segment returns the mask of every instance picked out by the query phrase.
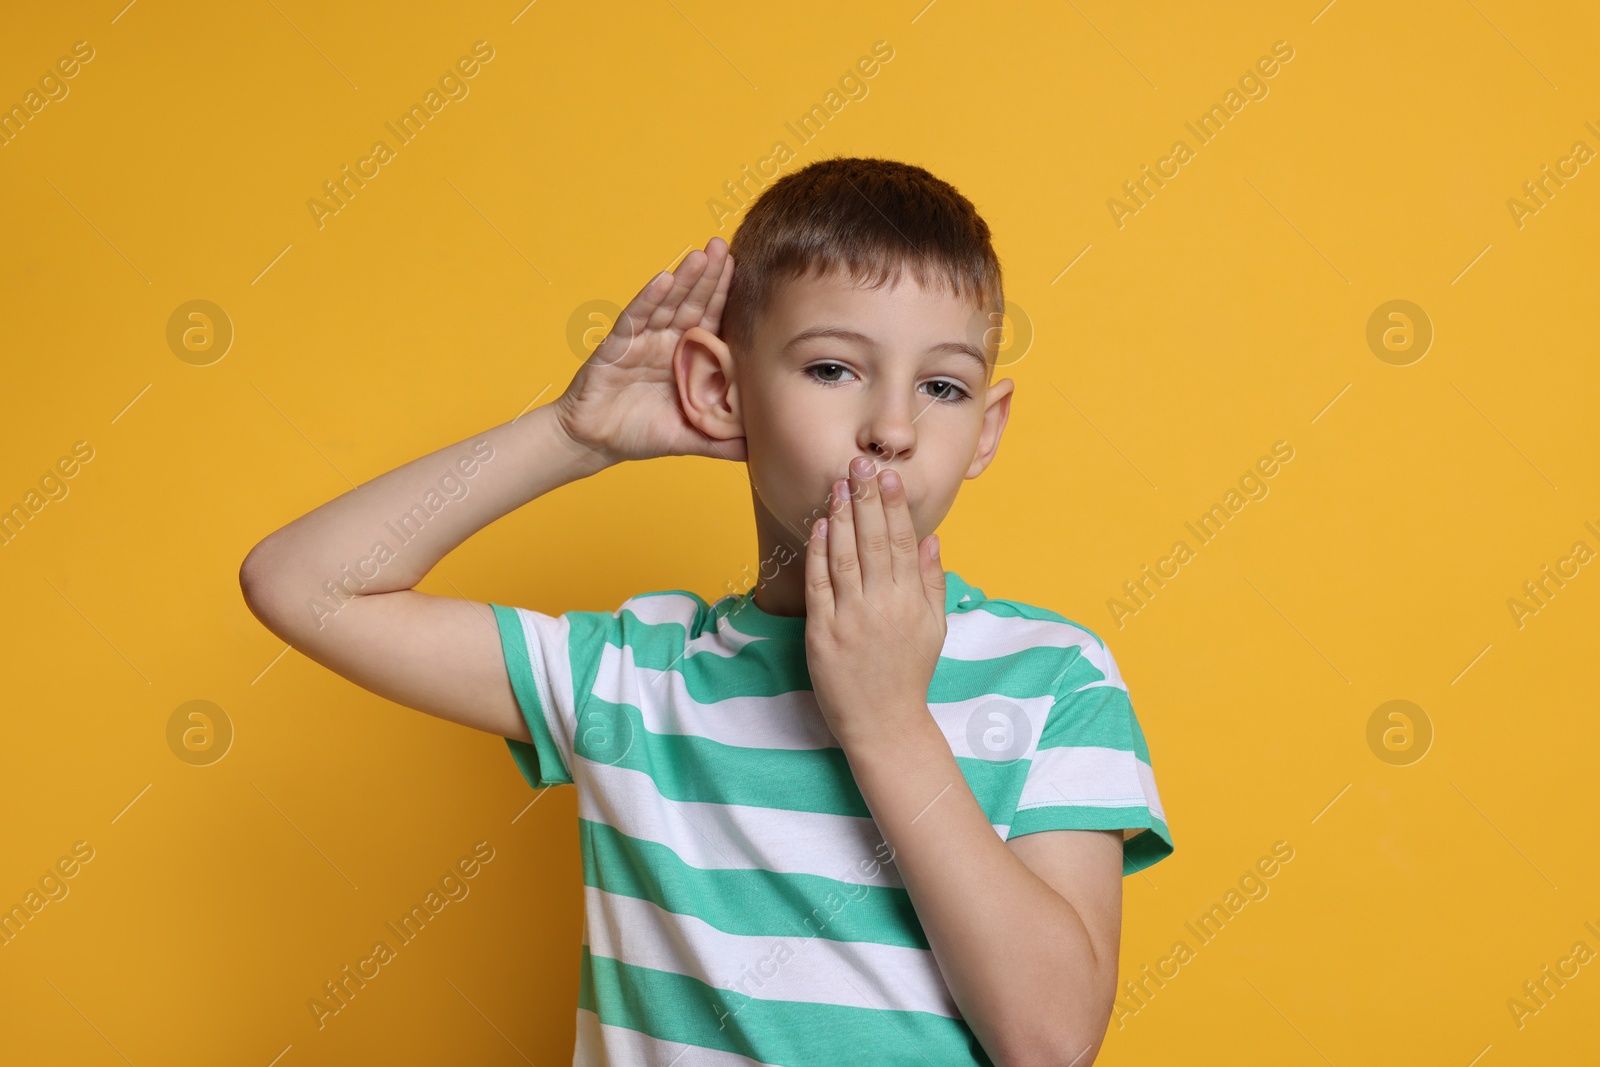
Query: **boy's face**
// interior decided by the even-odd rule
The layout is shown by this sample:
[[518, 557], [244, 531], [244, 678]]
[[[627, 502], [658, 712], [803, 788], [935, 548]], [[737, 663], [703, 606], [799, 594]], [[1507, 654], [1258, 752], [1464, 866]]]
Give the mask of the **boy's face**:
[[997, 336], [974, 306], [942, 289], [925, 290], [905, 271], [894, 286], [864, 290], [837, 271], [825, 277], [795, 279], [778, 290], [755, 328], [751, 352], [738, 354], [730, 415], [741, 423], [760, 521], [773, 520], [769, 532], [803, 539], [816, 518], [826, 517], [829, 491], [857, 456], [873, 460], [873, 471], [894, 468], [903, 480], [919, 541], [937, 528], [954, 503], [963, 480], [979, 475], [993, 458], [1007, 417], [1013, 381], [986, 382]]

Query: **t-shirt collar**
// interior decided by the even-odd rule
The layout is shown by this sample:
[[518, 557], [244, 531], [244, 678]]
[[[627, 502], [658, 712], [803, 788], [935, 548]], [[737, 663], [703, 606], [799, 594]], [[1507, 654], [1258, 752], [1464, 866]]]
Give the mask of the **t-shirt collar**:
[[[717, 609], [731, 628], [746, 636], [774, 639], [803, 639], [805, 630], [805, 616], [783, 616], [766, 613], [754, 600], [755, 588], [741, 595], [725, 597], [717, 603]], [[946, 598], [945, 611], [947, 615], [957, 610], [957, 605], [966, 600], [982, 600], [982, 592], [967, 584], [955, 571], [945, 570]]]

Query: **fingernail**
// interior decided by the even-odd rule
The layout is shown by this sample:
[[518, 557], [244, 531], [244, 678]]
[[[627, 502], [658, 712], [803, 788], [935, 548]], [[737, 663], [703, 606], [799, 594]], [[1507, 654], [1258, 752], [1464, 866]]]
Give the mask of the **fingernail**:
[[891, 470], [886, 470], [881, 475], [881, 480], [883, 488], [893, 491], [898, 490], [901, 486], [900, 478], [897, 473]]
[[939, 557], [940, 548], [938, 536], [936, 534], [932, 536], [932, 551], [935, 558]]
[[827, 519], [818, 519], [816, 525], [817, 534], [819, 538], [826, 539]]

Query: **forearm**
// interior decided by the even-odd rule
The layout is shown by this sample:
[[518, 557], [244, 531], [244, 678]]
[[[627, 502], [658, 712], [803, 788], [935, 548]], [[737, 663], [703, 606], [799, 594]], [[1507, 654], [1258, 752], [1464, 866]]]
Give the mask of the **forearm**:
[[520, 506], [560, 486], [595, 473], [608, 464], [595, 452], [579, 448], [560, 428], [554, 407], [545, 404], [519, 417], [404, 464], [336, 497], [266, 537], [249, 554], [240, 573], [246, 586], [260, 602], [300, 605], [308, 598], [328, 596], [328, 582], [349, 594], [369, 595], [414, 587], [441, 559], [473, 533]]
[[1074, 1046], [1059, 1062], [1064, 1064], [1103, 1036], [1107, 1014], [1098, 1010], [1104, 997], [1095, 977], [1099, 965], [1086, 927], [1071, 904], [1027, 867], [996, 834], [962, 775], [948, 743], [924, 705], [920, 713], [894, 716], [910, 725], [896, 735], [846, 748], [847, 760], [876, 823], [893, 850], [893, 858], [953, 999], [985, 1049], [1001, 1064], [1052, 1062], [1049, 1051]]

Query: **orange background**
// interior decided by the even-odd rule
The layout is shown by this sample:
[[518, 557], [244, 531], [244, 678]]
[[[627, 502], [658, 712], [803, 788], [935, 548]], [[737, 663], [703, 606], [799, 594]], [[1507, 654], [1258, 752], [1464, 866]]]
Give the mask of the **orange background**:
[[[534, 799], [500, 740], [391, 705], [284, 648], [242, 604], [236, 571], [259, 538], [353, 485], [555, 397], [577, 367], [568, 327], [590, 301], [620, 302], [719, 230], [709, 202], [786, 140], [796, 167], [831, 154], [879, 155], [922, 164], [969, 195], [994, 229], [1012, 306], [1013, 417], [995, 466], [967, 488], [941, 533], [947, 565], [990, 594], [1049, 606], [1101, 634], [1117, 656], [1148, 738], [1178, 852], [1125, 884], [1124, 978], [1139, 978], [1186, 939], [1194, 956], [1111, 1028], [1102, 1064], [1184, 1063], [1213, 1048], [1235, 1063], [1574, 1064], [1600, 1037], [1600, 965], [1591, 960], [1519, 1026], [1507, 1002], [1583, 943], [1599, 953], [1600, 869], [1592, 851], [1600, 567], [1590, 561], [1521, 624], [1507, 603], [1581, 542], [1600, 550], [1593, 309], [1600, 180], [1591, 161], [1521, 224], [1507, 202], [1582, 142], [1600, 150], [1599, 16], [1585, 4], [1252, 4], [1217, 12], [1080, 4], [815, 5], [780, 11], [688, 0], [664, 4], [220, 5], [116, 1], [41, 7], [0, 36], [0, 104], [18, 103], [80, 39], [95, 53], [0, 151], [6, 415], [0, 422], [0, 507], [20, 502], [80, 440], [94, 453], [0, 552], [7, 743], [0, 750], [0, 904], [18, 903], [81, 840], [94, 854], [0, 954], [4, 1060], [101, 1064], [569, 1063], [582, 926], [573, 790]], [[742, 467], [676, 457], [608, 471], [513, 513], [448, 556], [420, 587], [544, 610], [609, 609], [639, 591], [686, 587], [714, 599], [751, 581], [756, 551]], [[495, 851], [458, 900], [320, 1030], [306, 1004], [481, 840]], [[307, 205], [481, 39], [495, 56], [320, 229]], [[1280, 440], [1295, 457], [1122, 626], [1106, 606]], [[193, 699], [214, 703], [234, 733], [223, 759], [195, 767], [167, 739], [174, 711]], [[1279, 840], [1295, 855], [1208, 945], [1186, 933]], [[168, 319], [191, 299], [217, 304], [235, 333], [222, 359], [168, 345]], [[1281, 40], [1294, 54], [1206, 145], [1186, 130]], [[1435, 332], [1427, 352], [1368, 346], [1368, 319], [1389, 300], [1412, 301]], [[894, 51], [807, 144], [788, 129], [882, 40]], [[1195, 155], [1119, 227], [1107, 202], [1183, 138]], [[1370, 720], [1391, 699], [1416, 705], [1408, 723]]]

